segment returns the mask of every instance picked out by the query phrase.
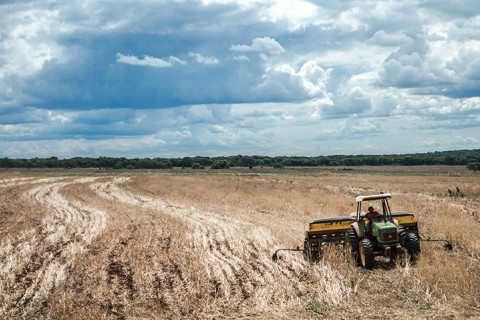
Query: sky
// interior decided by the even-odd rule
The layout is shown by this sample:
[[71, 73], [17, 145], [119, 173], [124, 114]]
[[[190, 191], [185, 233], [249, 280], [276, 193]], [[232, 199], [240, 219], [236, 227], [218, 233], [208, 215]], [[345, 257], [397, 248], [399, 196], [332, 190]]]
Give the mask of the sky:
[[480, 1], [360, 1], [218, 0], [184, 1], [122, 0], [16, 1], [0, 0], [0, 157], [67, 157], [84, 156], [167, 157], [233, 155], [271, 155], [391, 154], [480, 148]]

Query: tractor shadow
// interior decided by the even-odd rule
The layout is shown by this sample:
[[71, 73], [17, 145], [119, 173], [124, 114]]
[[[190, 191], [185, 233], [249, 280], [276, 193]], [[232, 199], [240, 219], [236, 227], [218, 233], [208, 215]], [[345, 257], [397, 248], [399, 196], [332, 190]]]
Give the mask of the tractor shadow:
[[[397, 269], [395, 268], [403, 267], [406, 265], [395, 261], [388, 261], [385, 259], [383, 260], [375, 260], [375, 264], [373, 269], [372, 270], [378, 269], [387, 271]], [[362, 268], [360, 265], [359, 268]]]

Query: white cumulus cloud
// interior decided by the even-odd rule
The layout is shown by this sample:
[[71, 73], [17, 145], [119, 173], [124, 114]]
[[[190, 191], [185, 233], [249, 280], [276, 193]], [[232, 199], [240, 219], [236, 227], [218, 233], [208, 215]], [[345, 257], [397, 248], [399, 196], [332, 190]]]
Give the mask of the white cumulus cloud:
[[234, 56], [233, 59], [237, 61], [250, 61], [250, 60], [247, 56], [243, 55], [236, 55], [238, 56]]
[[356, 139], [361, 138], [367, 136], [372, 136], [381, 135], [384, 131], [381, 126], [380, 123], [376, 123], [372, 120], [366, 119], [361, 120], [353, 119], [348, 119], [338, 123], [337, 127], [333, 129], [329, 129], [323, 130], [317, 138], [318, 140], [331, 139], [333, 138], [338, 139]]
[[190, 51], [189, 56], [192, 57], [199, 63], [207, 65], [212, 65], [217, 64], [220, 62], [217, 58], [213, 57], [206, 57], [199, 53], [195, 53], [191, 52]]
[[117, 62], [122, 63], [134, 65], [147, 66], [153, 67], [160, 68], [172, 67], [175, 63], [182, 64], [186, 64], [186, 62], [176, 57], [172, 56], [166, 59], [158, 58], [146, 55], [142, 59], [132, 55], [124, 55], [120, 53], [117, 53]]
[[278, 43], [274, 38], [266, 37], [261, 38], [257, 38], [253, 39], [250, 46], [238, 44], [239, 45], [232, 45], [230, 48], [231, 51], [249, 52], [250, 51], [261, 52], [273, 54], [279, 54], [285, 52], [285, 50], [280, 43]]
[[257, 88], [258, 91], [265, 95], [269, 93], [273, 93], [285, 99], [296, 100], [303, 100], [309, 98], [322, 98], [328, 96], [326, 85], [329, 79], [332, 69], [325, 70], [317, 60], [310, 60], [303, 64], [298, 71], [291, 64], [281, 64], [269, 69], [263, 77], [263, 82]]
[[368, 41], [368, 42], [379, 45], [384, 46], [398, 46], [410, 44], [414, 41], [409, 37], [403, 33], [399, 32], [395, 33], [387, 33], [383, 30], [378, 30]]

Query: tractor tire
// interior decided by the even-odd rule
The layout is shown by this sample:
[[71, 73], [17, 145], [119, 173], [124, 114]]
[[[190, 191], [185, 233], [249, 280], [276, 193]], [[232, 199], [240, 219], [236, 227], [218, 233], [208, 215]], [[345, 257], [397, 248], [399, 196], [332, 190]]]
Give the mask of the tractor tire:
[[398, 237], [399, 241], [402, 246], [405, 246], [405, 241], [407, 233], [406, 232], [405, 228], [401, 226], [399, 226], [398, 229]]
[[420, 240], [417, 234], [413, 233], [407, 233], [406, 237], [405, 238], [405, 247], [407, 251], [410, 256], [410, 261], [414, 263], [417, 260], [421, 250], [420, 247]]
[[360, 264], [359, 249], [359, 238], [354, 228], [350, 228], [346, 233], [345, 236], [345, 240], [344, 244], [349, 247], [354, 261], [357, 266]]
[[370, 239], [364, 239], [360, 241], [359, 248], [359, 255], [361, 263], [362, 266], [366, 269], [373, 269], [374, 265], [374, 261], [375, 255], [372, 243]]

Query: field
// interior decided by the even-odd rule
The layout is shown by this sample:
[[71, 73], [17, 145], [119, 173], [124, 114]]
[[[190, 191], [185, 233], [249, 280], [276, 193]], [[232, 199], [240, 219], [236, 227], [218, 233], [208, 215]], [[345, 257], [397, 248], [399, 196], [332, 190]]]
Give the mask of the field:
[[[29, 173], [4, 172], [0, 177], [0, 318], [18, 318], [67, 319], [266, 318], [380, 319], [384, 318], [427, 319], [480, 318], [480, 177], [457, 174], [447, 175], [416, 175], [351, 174], [339, 172], [316, 171], [307, 175], [291, 173], [182, 175], [166, 174], [100, 175], [77, 172], [75, 176]], [[448, 253], [437, 243], [422, 243], [422, 253], [417, 265], [393, 266], [380, 262], [372, 272], [356, 268], [348, 255], [344, 255], [340, 247], [327, 248], [324, 259], [317, 264], [310, 264], [298, 253], [283, 253], [277, 262], [270, 259], [275, 248], [303, 245], [303, 224], [315, 218], [347, 214], [355, 210], [354, 197], [360, 194], [373, 194], [381, 191], [394, 193], [391, 203], [394, 210], [412, 212], [418, 216], [422, 236], [450, 238], [455, 249]], [[466, 197], [449, 197], [446, 191], [458, 187]]]

